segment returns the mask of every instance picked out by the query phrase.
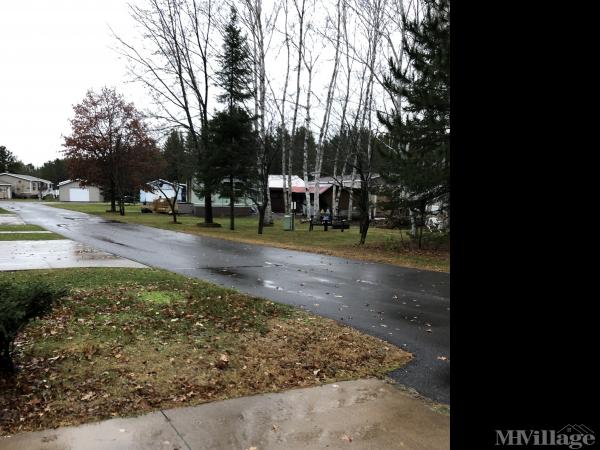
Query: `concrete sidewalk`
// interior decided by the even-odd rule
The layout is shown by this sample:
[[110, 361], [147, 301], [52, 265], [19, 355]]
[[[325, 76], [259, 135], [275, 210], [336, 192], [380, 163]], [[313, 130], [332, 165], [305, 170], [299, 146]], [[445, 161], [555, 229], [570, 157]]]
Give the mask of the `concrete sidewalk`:
[[26, 240], [0, 241], [0, 271], [67, 268], [100, 267], [147, 268], [147, 266], [116, 255], [97, 250], [81, 243], [65, 239], [56, 240]]
[[204, 404], [199, 406], [171, 409], [127, 419], [114, 419], [93, 424], [22, 434], [0, 439], [0, 450], [88, 450], [155, 449], [167, 450], [180, 449], [234, 449], [238, 450], [295, 449], [449, 449], [449, 416], [436, 412], [419, 399], [382, 380], [368, 379], [344, 382], [317, 387], [291, 390], [281, 393], [259, 395]]

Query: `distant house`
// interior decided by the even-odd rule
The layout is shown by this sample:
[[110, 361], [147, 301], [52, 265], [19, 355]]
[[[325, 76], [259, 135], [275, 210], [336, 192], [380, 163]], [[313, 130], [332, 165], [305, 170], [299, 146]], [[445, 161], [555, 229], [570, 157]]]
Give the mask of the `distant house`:
[[98, 186], [82, 186], [80, 180], [66, 180], [58, 184], [59, 198], [60, 202], [103, 202], [103, 196]]
[[[149, 203], [159, 197], [166, 198], [165, 197], [171, 198], [175, 196], [175, 188], [173, 183], [162, 179], [158, 179], [147, 183], [154, 190], [151, 192], [147, 192], [143, 190], [140, 190], [140, 202], [144, 204]], [[177, 202], [187, 202], [187, 188], [186, 184], [180, 184], [178, 194]]]
[[[52, 194], [52, 183], [51, 181], [28, 175], [16, 174], [5, 172], [0, 174], [0, 186], [4, 186], [4, 189], [0, 189], [2, 191], [11, 198], [38, 198]], [[10, 189], [6, 187], [10, 185]]]
[[[269, 175], [268, 185], [269, 187], [271, 198], [271, 208], [274, 213], [284, 213], [283, 180], [283, 175]], [[291, 176], [292, 200], [296, 205], [295, 212], [300, 213], [303, 211], [303, 206], [305, 202], [305, 183], [303, 179], [296, 175]], [[286, 177], [286, 186], [287, 184], [287, 175]]]
[[[226, 196], [222, 196], [218, 193], [213, 193], [211, 196], [211, 200], [213, 215], [215, 217], [225, 217], [230, 215], [230, 199]], [[189, 195], [189, 203], [193, 206], [191, 206], [194, 216], [204, 217], [205, 209], [205, 200], [203, 196], [198, 196], [193, 189], [195, 180], [190, 180], [187, 184]], [[235, 216], [249, 216], [256, 213], [256, 207], [251, 199], [244, 196], [236, 198], [234, 205], [234, 212]], [[229, 181], [223, 181], [224, 185]]]
[[[345, 175], [342, 177], [321, 177], [319, 180], [319, 208], [324, 211], [328, 209], [335, 214], [334, 208], [335, 200], [333, 186], [335, 185], [337, 191], [342, 187], [339, 197], [339, 208], [338, 215], [346, 217], [348, 214], [350, 195], [353, 195], [352, 217], [357, 218], [359, 214], [358, 202], [359, 200], [358, 195], [360, 191], [362, 183], [358, 174], [352, 181], [352, 175]], [[378, 207], [378, 197], [376, 189], [372, 189], [369, 196], [370, 210], [370, 214], [372, 218], [382, 214]], [[314, 204], [314, 197], [316, 186], [315, 180], [307, 182], [311, 201], [311, 205]], [[375, 187], [380, 184], [381, 180], [379, 175], [375, 174], [372, 177], [372, 183]]]

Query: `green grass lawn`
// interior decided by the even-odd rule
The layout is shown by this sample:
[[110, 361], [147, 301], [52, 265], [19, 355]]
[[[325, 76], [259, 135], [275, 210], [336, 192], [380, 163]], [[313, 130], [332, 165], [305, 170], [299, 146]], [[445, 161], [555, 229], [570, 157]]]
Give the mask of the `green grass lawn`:
[[46, 231], [45, 229], [36, 225], [24, 224], [26, 225], [0, 225], [0, 231], [8, 231], [12, 233], [0, 233], [0, 241], [29, 240], [49, 240], [66, 239], [62, 236], [54, 233], [19, 233], [19, 231]]
[[11, 214], [10, 212], [0, 207], [0, 214]]
[[[110, 206], [106, 203], [55, 203], [50, 206], [93, 214], [130, 223], [136, 223], [159, 228], [250, 243], [266, 245], [331, 255], [445, 272], [449, 271], [449, 254], [447, 242], [440, 242], [439, 249], [433, 250], [417, 250], [407, 248], [408, 238], [406, 231], [370, 227], [367, 238], [367, 243], [363, 246], [358, 245], [359, 237], [358, 225], [342, 232], [338, 230], [323, 231], [321, 226], [310, 232], [308, 223], [302, 224], [296, 219], [296, 231], [284, 231], [282, 220], [276, 220], [273, 227], [265, 227], [263, 236], [257, 234], [258, 217], [236, 217], [235, 231], [229, 230], [229, 217], [218, 218], [214, 220], [222, 224], [222, 228], [205, 228], [197, 226], [203, 218], [188, 216], [178, 216], [179, 224], [173, 224], [171, 216], [162, 214], [141, 214], [141, 205], [127, 205], [125, 216], [105, 212]], [[429, 234], [424, 237], [430, 242], [437, 238], [434, 234]]]
[[51, 314], [28, 325], [16, 340], [15, 362], [20, 369], [15, 376], [0, 376], [0, 435], [59, 426], [73, 425], [118, 416], [138, 415], [149, 411], [180, 406], [188, 406], [221, 399], [372, 376], [383, 377], [386, 373], [407, 363], [411, 355], [390, 344], [337, 323], [288, 306], [249, 296], [201, 281], [154, 269], [93, 268], [0, 272], [0, 281], [30, 282], [41, 281], [70, 289], [68, 296], [59, 301]]
[[20, 225], [0, 225], [0, 231], [47, 231], [42, 227], [37, 225], [29, 224], [22, 224]]

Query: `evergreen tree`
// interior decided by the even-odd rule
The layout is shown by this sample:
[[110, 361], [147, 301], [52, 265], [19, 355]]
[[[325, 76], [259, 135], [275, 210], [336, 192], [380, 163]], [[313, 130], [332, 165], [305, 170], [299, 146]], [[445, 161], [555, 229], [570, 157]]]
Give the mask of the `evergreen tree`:
[[406, 32], [403, 44], [405, 54], [410, 62], [408, 70], [397, 67], [390, 58], [390, 76], [386, 77], [385, 84], [387, 89], [401, 101], [403, 111], [394, 110], [389, 117], [378, 116], [387, 129], [390, 147], [382, 153], [388, 163], [383, 174], [389, 183], [398, 185], [396, 199], [419, 216], [419, 246], [428, 205], [441, 201], [449, 205], [450, 151], [450, 51], [449, 0], [424, 0], [424, 16], [421, 21], [402, 17]]
[[[218, 97], [219, 101], [226, 104], [226, 109], [216, 114], [209, 124], [209, 128], [211, 147], [211, 157], [207, 167], [211, 172], [211, 176], [218, 178], [222, 194], [229, 196], [230, 202], [230, 229], [234, 230], [234, 207], [236, 198], [242, 195], [248, 189], [254, 174], [254, 169], [256, 162], [256, 138], [252, 130], [252, 119], [244, 108], [244, 101], [252, 97], [250, 88], [251, 78], [250, 54], [246, 40], [237, 24], [237, 15], [235, 10], [232, 6], [230, 21], [224, 32], [224, 42], [222, 52], [219, 56], [220, 69], [216, 74], [219, 85], [224, 92]], [[222, 180], [227, 180], [227, 186], [223, 187]]]
[[250, 89], [252, 71], [250, 63], [250, 55], [246, 39], [242, 34], [240, 29], [237, 25], [237, 14], [235, 8], [231, 7], [231, 12], [230, 21], [225, 29], [224, 36], [224, 41], [222, 53], [217, 57], [220, 64], [220, 69], [216, 74], [218, 84], [225, 92], [218, 97], [220, 102], [225, 103], [230, 111], [237, 105], [242, 105], [244, 101], [252, 97]]
[[13, 172], [15, 167], [17, 166], [19, 162], [13, 153], [4, 146], [0, 146], [0, 173], [7, 172]]
[[67, 180], [69, 176], [68, 172], [67, 163], [65, 159], [56, 158], [56, 159], [45, 162], [42, 166], [37, 169], [37, 174], [40, 178], [48, 180], [52, 182], [55, 187], [61, 182]]

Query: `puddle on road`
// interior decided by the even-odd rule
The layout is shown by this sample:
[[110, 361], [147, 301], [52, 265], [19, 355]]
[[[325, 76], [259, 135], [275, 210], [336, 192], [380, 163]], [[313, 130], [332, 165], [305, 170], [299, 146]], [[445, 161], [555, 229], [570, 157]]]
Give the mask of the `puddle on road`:
[[126, 247], [130, 247], [128, 245], [114, 241], [112, 239], [104, 237], [98, 236], [94, 236], [92, 237], [102, 241], [118, 245]]
[[225, 275], [234, 277], [239, 278], [245, 278], [245, 275], [241, 274], [241, 273], [236, 271], [231, 268], [226, 267], [223, 267], [219, 268], [205, 268], [205, 270], [207, 270], [212, 273], [220, 275]]
[[86, 217], [74, 216], [63, 216], [64, 219], [73, 220], [84, 220], [88, 219]]

